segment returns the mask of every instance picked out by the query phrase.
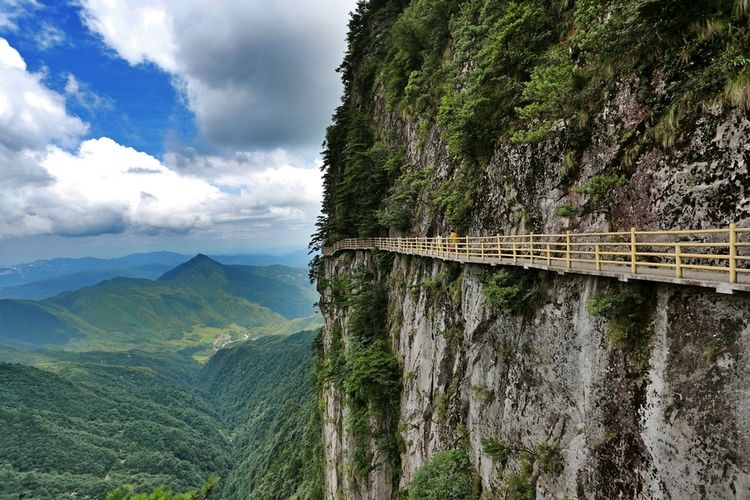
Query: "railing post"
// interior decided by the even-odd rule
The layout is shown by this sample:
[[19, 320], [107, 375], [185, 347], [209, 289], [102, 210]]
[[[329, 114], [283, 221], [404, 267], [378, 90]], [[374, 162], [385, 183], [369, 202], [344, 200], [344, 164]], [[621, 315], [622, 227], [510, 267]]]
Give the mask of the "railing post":
[[601, 271], [600, 250], [600, 244], [596, 242], [595, 247], [595, 268], [596, 272]]
[[464, 237], [465, 245], [465, 249], [466, 257], [468, 258], [470, 253], [469, 242], [469, 237], [467, 236]]
[[636, 232], [636, 228], [631, 226], [630, 235], [630, 252], [631, 272], [633, 275], [637, 274], [637, 255]]
[[534, 262], [534, 252], [533, 233], [529, 233], [529, 243], [530, 263], [533, 264]]
[[570, 269], [572, 265], [571, 254], [571, 236], [570, 231], [566, 231], [566, 269]]
[[546, 248], [547, 262], [547, 266], [550, 266], [551, 264], [551, 252], [550, 243], [547, 243]]
[[481, 260], [483, 263], [485, 259], [484, 252], [484, 241], [480, 241], [480, 250]]
[[682, 264], [681, 245], [676, 243], [675, 248], [675, 274], [677, 278], [683, 278]]
[[516, 264], [517, 262], [517, 242], [514, 235], [512, 245], [513, 263]]
[[497, 250], [497, 255], [499, 260], [502, 260], [502, 252], [501, 241], [501, 237], [498, 233], [496, 236]]
[[732, 222], [729, 227], [729, 283], [737, 283], [737, 267], [736, 263], [737, 259], [737, 239], [736, 224]]

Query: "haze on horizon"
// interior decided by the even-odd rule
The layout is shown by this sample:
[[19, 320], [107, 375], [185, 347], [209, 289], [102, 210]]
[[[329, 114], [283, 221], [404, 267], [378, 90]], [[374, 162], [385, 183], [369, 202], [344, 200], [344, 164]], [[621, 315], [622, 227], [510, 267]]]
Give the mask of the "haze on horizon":
[[336, 69], [344, 54], [348, 13], [356, 6], [355, 0], [278, 1], [230, 0], [209, 3], [198, 0], [137, 0], [122, 2], [75, 0], [50, 4], [36, 0], [6, 0], [0, 4], [0, 178], [0, 262], [8, 264], [62, 256], [114, 256], [159, 250], [218, 254], [286, 251], [306, 246], [319, 210], [321, 192], [319, 152], [330, 117], [338, 103], [341, 89]]

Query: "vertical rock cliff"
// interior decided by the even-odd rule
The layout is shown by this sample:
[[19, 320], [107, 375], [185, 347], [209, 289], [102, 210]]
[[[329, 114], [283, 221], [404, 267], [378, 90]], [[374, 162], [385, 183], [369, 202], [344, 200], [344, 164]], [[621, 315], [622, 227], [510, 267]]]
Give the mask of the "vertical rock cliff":
[[[460, 498], [750, 498], [750, 295], [718, 295], [714, 290], [450, 263], [431, 259], [360, 251], [339, 253], [314, 263], [326, 325], [317, 343], [316, 377], [324, 429], [325, 491], [328, 498], [424, 497], [426, 484], [454, 484], [445, 495]], [[443, 234], [453, 226], [463, 234], [601, 230], [723, 227], [733, 222], [750, 227], [750, 119], [750, 5], [743, 1], [614, 0], [606, 3], [589, 1], [374, 0], [360, 3], [350, 22], [349, 49], [341, 69], [346, 94], [326, 138], [324, 209], [314, 247], [348, 237]]]

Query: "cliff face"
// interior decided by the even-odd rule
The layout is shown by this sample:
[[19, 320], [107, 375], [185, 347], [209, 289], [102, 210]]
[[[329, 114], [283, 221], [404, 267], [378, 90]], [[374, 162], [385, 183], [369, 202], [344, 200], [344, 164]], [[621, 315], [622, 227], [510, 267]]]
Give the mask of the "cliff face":
[[[534, 471], [533, 489], [541, 498], [744, 498], [750, 493], [750, 401], [748, 297], [716, 295], [713, 291], [694, 288], [627, 284], [578, 276], [537, 275], [545, 290], [529, 310], [514, 316], [499, 313], [486, 305], [482, 291], [483, 268], [465, 265], [444, 292], [425, 289], [421, 284], [440, 275], [452, 265], [413, 257], [397, 257], [389, 277], [388, 328], [402, 368], [403, 389], [400, 398], [398, 431], [404, 439], [400, 472], [380, 464], [365, 478], [353, 473], [353, 455], [357, 445], [347, 427], [348, 411], [342, 391], [328, 389], [323, 396], [325, 413], [326, 491], [330, 498], [391, 498], [398, 487], [405, 490], [416, 471], [436, 452], [465, 446], [489, 499], [503, 492], [509, 475], [520, 466], [521, 454], [512, 451], [503, 468], [487, 451], [487, 443], [494, 439], [516, 449], [535, 450], [543, 443], [559, 450], [562, 466], [550, 472]], [[648, 332], [648, 367], [638, 372], [628, 347], [608, 341], [607, 320], [592, 317], [587, 308], [591, 298], [606, 293], [625, 293], [630, 286], [649, 298], [643, 329]], [[327, 276], [351, 273], [354, 266], [373, 266], [370, 257], [364, 252], [345, 265], [332, 259], [325, 264]], [[333, 324], [347, 324], [347, 310], [334, 308], [327, 317], [326, 336]]]
[[[415, 474], [443, 450], [463, 450], [471, 461], [472, 495], [493, 498], [746, 498], [750, 491], [750, 297], [719, 295], [712, 290], [446, 263], [439, 260], [348, 251], [325, 259], [317, 267], [325, 325], [318, 352], [318, 383], [324, 427], [326, 497], [389, 499], [414, 485]], [[470, 2], [368, 2], [353, 17], [350, 50], [342, 70], [348, 91], [328, 137], [324, 215], [316, 242], [324, 245], [342, 237], [390, 234], [433, 235], [456, 225], [465, 234], [642, 228], [671, 229], [750, 225], [750, 120], [739, 94], [750, 95], [746, 74], [716, 72], [715, 61], [736, 55], [729, 39], [710, 42], [699, 28], [722, 17], [747, 38], [747, 16], [732, 2], [667, 2], [659, 7], [675, 14], [666, 27], [650, 1], [617, 1], [586, 18], [589, 2], [560, 2], [548, 10], [544, 3]], [[393, 69], [409, 36], [439, 36], [436, 60], [422, 49], [399, 88]], [[656, 55], [635, 47], [651, 29], [662, 42]], [[566, 103], [550, 103], [552, 94], [567, 92], [567, 70], [575, 83]], [[501, 28], [520, 30], [490, 55], [487, 48], [505, 32]], [[522, 69], [518, 67], [516, 42], [529, 49]], [[356, 356], [363, 348], [374, 354], [369, 364]], [[676, 13], [682, 8], [692, 20], [683, 26]], [[621, 66], [602, 55], [618, 50]], [[498, 92], [512, 78], [514, 94]], [[611, 28], [619, 38], [601, 35]], [[528, 32], [538, 46], [523, 40]], [[610, 26], [621, 17], [625, 26]], [[684, 29], [683, 40], [673, 30]]]

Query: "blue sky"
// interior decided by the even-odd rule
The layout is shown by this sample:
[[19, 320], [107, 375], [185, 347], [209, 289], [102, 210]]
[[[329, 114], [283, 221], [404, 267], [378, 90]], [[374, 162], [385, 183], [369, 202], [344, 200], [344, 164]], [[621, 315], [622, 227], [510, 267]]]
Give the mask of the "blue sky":
[[[82, 20], [80, 8], [69, 2], [49, 2], [42, 8], [29, 8], [17, 23], [19, 29], [7, 30], [2, 34], [22, 55], [30, 71], [47, 73], [44, 83], [50, 88], [64, 94], [71, 74], [88, 94], [88, 100], [68, 99], [67, 106], [69, 112], [84, 119], [90, 126], [89, 136], [94, 137], [107, 136], [120, 143], [154, 155], [164, 155], [168, 141], [194, 145], [200, 141], [191, 113], [172, 84], [170, 75], [153, 64], [131, 65], [102, 43], [100, 37], [87, 29]], [[39, 33], [54, 37], [51, 41], [40, 43]]]
[[234, 253], [301, 247], [309, 238], [320, 202], [319, 149], [341, 90], [335, 69], [343, 56], [347, 17], [356, 0], [280, 0], [272, 3], [253, 0], [86, 0], [46, 2], [39, 0], [0, 0], [0, 180], [0, 263], [10, 264], [39, 258], [88, 255], [113, 256], [135, 251], [165, 249], [186, 252]]

